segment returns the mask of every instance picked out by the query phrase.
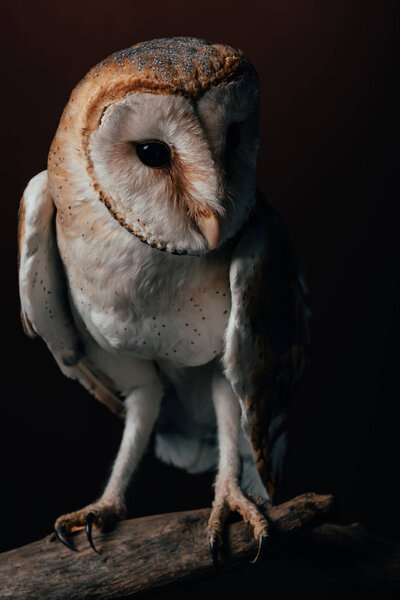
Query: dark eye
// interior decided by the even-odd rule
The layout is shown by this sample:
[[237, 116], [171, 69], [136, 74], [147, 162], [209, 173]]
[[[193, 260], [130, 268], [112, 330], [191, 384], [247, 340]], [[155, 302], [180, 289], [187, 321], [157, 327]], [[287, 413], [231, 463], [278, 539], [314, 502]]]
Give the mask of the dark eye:
[[135, 143], [137, 154], [142, 163], [149, 167], [156, 168], [166, 167], [170, 164], [171, 156], [170, 148], [163, 142], [156, 140], [152, 141], [140, 142]]
[[232, 122], [228, 127], [226, 134], [226, 157], [229, 158], [237, 147], [239, 145], [241, 136], [240, 131], [240, 122]]

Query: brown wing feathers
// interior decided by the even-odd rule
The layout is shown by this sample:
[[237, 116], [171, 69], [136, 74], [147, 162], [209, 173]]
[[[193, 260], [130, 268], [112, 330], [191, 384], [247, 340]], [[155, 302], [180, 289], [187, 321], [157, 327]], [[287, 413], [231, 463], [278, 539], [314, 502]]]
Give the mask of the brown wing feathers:
[[[270, 456], [271, 445], [270, 426], [273, 419], [288, 408], [293, 395], [294, 387], [300, 378], [308, 357], [309, 336], [306, 301], [298, 276], [298, 270], [288, 235], [278, 215], [264, 205], [263, 213], [258, 212], [238, 248], [238, 255], [242, 255], [242, 263], [236, 274], [241, 286], [232, 285], [233, 303], [239, 305], [240, 325], [238, 329], [239, 341], [239, 359], [244, 381], [242, 406], [249, 425], [250, 438], [261, 477], [271, 497], [274, 496], [275, 479], [276, 475], [272, 470]], [[241, 295], [239, 302], [234, 296]]]

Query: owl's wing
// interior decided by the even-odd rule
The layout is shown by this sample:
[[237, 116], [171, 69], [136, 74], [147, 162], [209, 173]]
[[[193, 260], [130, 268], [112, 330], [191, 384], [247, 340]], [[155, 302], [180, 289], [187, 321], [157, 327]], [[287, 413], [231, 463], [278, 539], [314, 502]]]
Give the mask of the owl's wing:
[[271, 457], [271, 447], [276, 439], [295, 387], [308, 360], [309, 337], [308, 316], [304, 285], [300, 279], [288, 233], [279, 217], [260, 196], [255, 214], [244, 230], [234, 250], [230, 270], [232, 308], [226, 336], [226, 348], [224, 356], [225, 373], [240, 401], [242, 412], [242, 425], [251, 442], [260, 474], [270, 496], [274, 496], [276, 475]]
[[63, 266], [58, 251], [55, 226], [55, 206], [48, 191], [47, 178], [47, 171], [43, 171], [32, 179], [25, 190], [20, 206], [18, 234], [19, 248], [19, 285], [22, 323], [25, 331], [30, 337], [41, 336], [49, 348], [63, 373], [69, 377], [76, 379], [100, 401], [108, 406], [114, 413], [121, 414], [123, 407], [111, 382], [96, 370], [95, 366], [88, 361], [70, 310], [67, 284]]

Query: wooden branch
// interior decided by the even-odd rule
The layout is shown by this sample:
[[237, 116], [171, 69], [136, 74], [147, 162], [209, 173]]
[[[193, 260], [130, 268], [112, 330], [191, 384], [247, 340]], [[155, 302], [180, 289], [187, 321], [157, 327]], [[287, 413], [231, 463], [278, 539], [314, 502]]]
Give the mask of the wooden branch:
[[[74, 533], [74, 542], [79, 552], [73, 552], [58, 542], [52, 534], [43, 539], [0, 555], [0, 599], [23, 599], [80, 600], [84, 599], [109, 600], [134, 597], [145, 592], [165, 590], [169, 587], [201, 581], [200, 585], [234, 581], [239, 572], [245, 573], [246, 569], [251, 568], [253, 575], [265, 568], [266, 562], [261, 563], [260, 567], [248, 567], [248, 558], [255, 555], [258, 546], [250, 527], [241, 521], [231, 523], [227, 528], [225, 545], [220, 574], [212, 564], [209, 554], [205, 532], [210, 509], [199, 510], [153, 516], [123, 521], [111, 532], [94, 531], [94, 541], [100, 552], [96, 554], [89, 546], [84, 532]], [[333, 504], [333, 497], [313, 494], [305, 494], [270, 509], [270, 518], [273, 524], [273, 533], [271, 547], [282, 553], [283, 541], [289, 539], [288, 535], [308, 529], [325, 520]], [[318, 548], [324, 545], [327, 537], [339, 538], [343, 533], [338, 526], [330, 525], [337, 530], [322, 529], [313, 534]], [[231, 571], [236, 566], [233, 579]]]

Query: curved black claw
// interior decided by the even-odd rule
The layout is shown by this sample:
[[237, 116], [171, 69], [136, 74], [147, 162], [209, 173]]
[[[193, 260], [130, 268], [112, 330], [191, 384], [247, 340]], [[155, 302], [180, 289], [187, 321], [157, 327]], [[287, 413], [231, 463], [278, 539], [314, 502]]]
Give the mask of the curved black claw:
[[60, 526], [56, 526], [58, 527], [55, 527], [55, 532], [56, 536], [60, 542], [61, 542], [68, 548], [74, 551], [78, 552], [79, 550], [72, 545], [65, 536], [63, 531]]
[[93, 541], [92, 532], [92, 527], [96, 517], [94, 512], [89, 512], [86, 518], [85, 523], [85, 529], [88, 540], [90, 544], [90, 545], [95, 552], [98, 553], [98, 551], [95, 546]]
[[269, 544], [269, 536], [260, 536], [259, 539], [259, 544], [257, 553], [254, 559], [250, 560], [250, 564], [256, 564], [263, 555], [264, 554], [266, 549]]
[[219, 568], [220, 566], [219, 558], [218, 543], [216, 540], [212, 540], [209, 545], [210, 553], [213, 563], [216, 568]]

